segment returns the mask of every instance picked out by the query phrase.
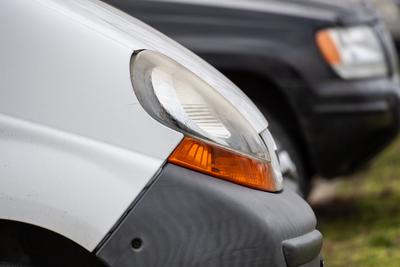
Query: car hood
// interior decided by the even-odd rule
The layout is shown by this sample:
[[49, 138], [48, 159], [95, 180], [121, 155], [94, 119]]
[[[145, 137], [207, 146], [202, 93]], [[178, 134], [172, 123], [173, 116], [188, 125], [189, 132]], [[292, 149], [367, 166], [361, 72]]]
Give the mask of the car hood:
[[338, 20], [345, 23], [361, 23], [373, 21], [377, 19], [377, 13], [370, 3], [365, 0], [338, 0], [334, 1], [328, 0], [286, 0], [290, 2], [295, 2], [302, 5], [306, 7], [315, 8], [319, 8], [333, 12], [338, 15]]
[[334, 1], [320, 0], [288, 0], [290, 1], [299, 2], [297, 3], [302, 3], [305, 5], [316, 6], [325, 8], [337, 11], [337, 12], [341, 12], [346, 10], [351, 9], [357, 8], [357, 6], [364, 3], [366, 1], [360, 0], [338, 0]]
[[266, 120], [262, 114], [250, 99], [236, 86], [216, 69], [193, 53], [176, 42], [135, 18], [103, 2], [96, 0], [79, 1], [81, 0], [72, 1], [56, 0], [51, 1], [45, 0], [38, 0], [49, 7], [56, 9], [70, 16], [70, 17], [129, 48], [133, 51], [137, 51], [146, 49], [160, 52], [168, 56], [186, 67], [207, 82], [236, 107], [259, 133], [266, 129], [268, 124]]
[[217, 0], [219, 1], [211, 0], [146, 0], [153, 2], [166, 2], [199, 5], [212, 7], [243, 10], [285, 15], [288, 16], [300, 17], [324, 21], [336, 23], [344, 23], [357, 24], [377, 20], [376, 12], [373, 7], [363, 0], [285, 0]]

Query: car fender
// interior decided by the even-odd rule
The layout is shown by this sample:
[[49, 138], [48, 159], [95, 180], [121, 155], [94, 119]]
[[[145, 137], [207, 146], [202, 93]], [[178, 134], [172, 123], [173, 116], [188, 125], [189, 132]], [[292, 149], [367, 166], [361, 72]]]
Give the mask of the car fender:
[[25, 222], [45, 228], [61, 234], [74, 241], [89, 250], [94, 248], [111, 228], [132, 202], [133, 198], [138, 195], [163, 162], [162, 160], [144, 155], [140, 153], [117, 147], [91, 139], [12, 117], [0, 115], [0, 172], [2, 177], [0, 195], [0, 218], [10, 220]]
[[[140, 194], [162, 166], [167, 158], [183, 137], [180, 133], [164, 126], [149, 116], [138, 102], [131, 85], [129, 64], [134, 50], [147, 47], [142, 42], [133, 43], [129, 46], [115, 36], [107, 35], [104, 27], [89, 25], [68, 14], [69, 10], [53, 1], [13, 1], [0, 2], [0, 31], [6, 37], [0, 44], [0, 153], [0, 219], [13, 220], [36, 225], [51, 230], [64, 236], [91, 251], [108, 233], [127, 209]], [[142, 37], [154, 37], [150, 31], [143, 31]]]

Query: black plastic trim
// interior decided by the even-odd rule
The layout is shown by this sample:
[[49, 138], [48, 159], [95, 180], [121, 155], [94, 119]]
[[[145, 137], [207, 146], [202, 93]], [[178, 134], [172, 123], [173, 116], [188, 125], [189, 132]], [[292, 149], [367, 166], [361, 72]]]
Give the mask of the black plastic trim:
[[[175, 267], [179, 266], [192, 267], [274, 267], [287, 266], [282, 247], [282, 242], [307, 234], [315, 230], [316, 221], [313, 212], [306, 202], [293, 192], [270, 193], [254, 190], [173, 165], [167, 163], [153, 185], [133, 208], [111, 236], [97, 252], [97, 256], [111, 266], [160, 267]], [[314, 267], [315, 259], [305, 267]]]
[[322, 246], [322, 234], [318, 230], [314, 230], [314, 231], [302, 236], [298, 237], [288, 240], [283, 241], [282, 245], [284, 253], [288, 267], [296, 267], [306, 263], [310, 262], [316, 258], [319, 254], [321, 250]]

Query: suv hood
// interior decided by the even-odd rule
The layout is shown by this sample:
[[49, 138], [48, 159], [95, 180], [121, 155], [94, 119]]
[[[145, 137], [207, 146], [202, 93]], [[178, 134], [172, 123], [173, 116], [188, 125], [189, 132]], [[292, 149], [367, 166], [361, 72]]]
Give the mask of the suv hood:
[[378, 19], [377, 14], [374, 8], [368, 0], [337, 0], [333, 1], [329, 0], [286, 0], [291, 2], [295, 2], [311, 8], [319, 8], [332, 11], [337, 15], [339, 21], [346, 24], [353, 24], [373, 22]]
[[376, 12], [373, 7], [363, 0], [285, 0], [217, 0], [219, 1], [211, 0], [149, 0], [147, 1], [177, 3], [197, 5], [220, 8], [234, 9], [279, 14], [289, 16], [306, 18], [334, 23], [351, 24], [357, 24], [374, 21], [378, 18]]

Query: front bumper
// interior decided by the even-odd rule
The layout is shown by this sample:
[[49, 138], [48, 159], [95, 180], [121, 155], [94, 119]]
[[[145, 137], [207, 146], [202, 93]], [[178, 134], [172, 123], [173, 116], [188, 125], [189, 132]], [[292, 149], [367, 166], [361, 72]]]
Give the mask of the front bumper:
[[303, 111], [303, 118], [302, 123], [307, 141], [315, 167], [320, 175], [327, 177], [332, 177], [349, 173], [362, 166], [383, 149], [394, 139], [398, 132], [399, 128], [400, 105], [399, 94], [400, 89], [396, 83], [388, 79], [374, 79], [368, 80], [331, 82], [317, 86], [317, 95], [308, 109]]
[[225, 267], [247, 267], [286, 266], [319, 267], [322, 238], [319, 232], [315, 230], [316, 222], [314, 214], [306, 202], [294, 193], [287, 191], [277, 194], [259, 191], [240, 186], [173, 165], [167, 164], [155, 182], [136, 205], [130, 210], [125, 218], [111, 236], [97, 252], [98, 256], [111, 266], [159, 267]]

